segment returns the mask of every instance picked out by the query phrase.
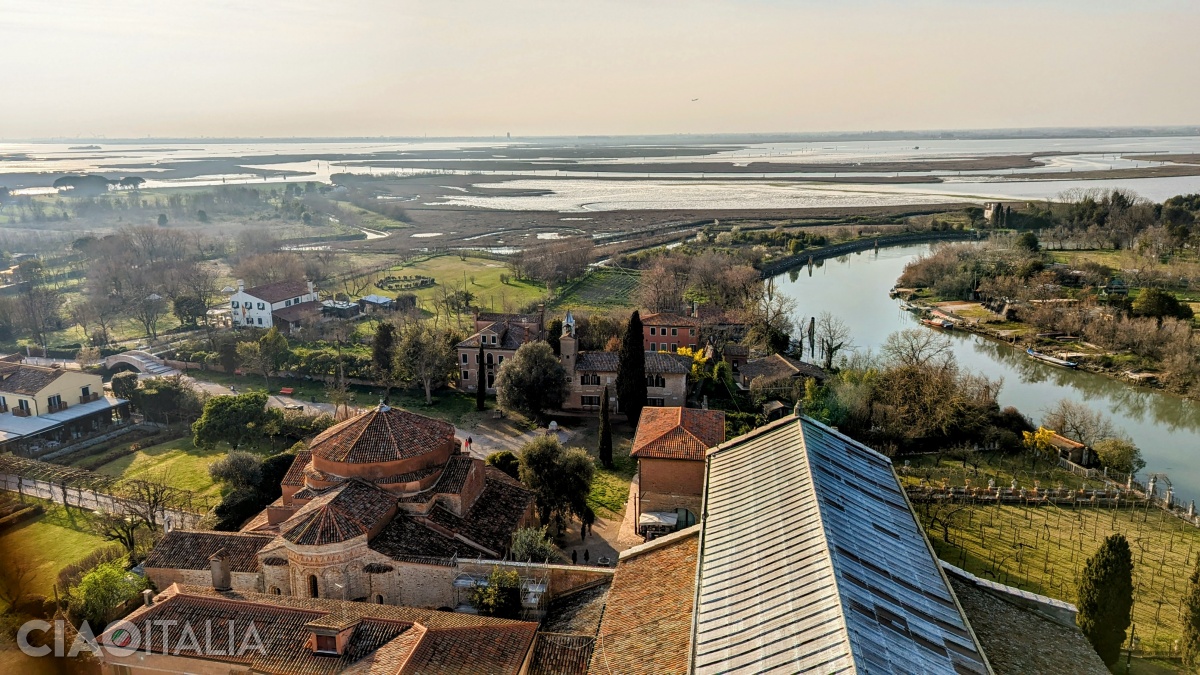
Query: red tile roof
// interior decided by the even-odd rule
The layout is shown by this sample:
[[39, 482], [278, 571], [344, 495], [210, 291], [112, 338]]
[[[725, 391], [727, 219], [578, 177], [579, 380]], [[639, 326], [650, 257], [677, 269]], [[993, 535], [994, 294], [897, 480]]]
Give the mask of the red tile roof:
[[762, 358], [749, 360], [739, 368], [738, 374], [748, 382], [760, 376], [770, 380], [797, 377], [814, 378], [822, 382], [829, 376], [822, 368], [805, 362], [778, 354], [773, 354]]
[[535, 643], [529, 675], [583, 675], [587, 673], [595, 641], [594, 635], [574, 635], [539, 632]]
[[300, 297], [309, 293], [307, 281], [300, 280], [298, 281], [281, 281], [245, 289], [245, 293], [254, 297], [271, 303], [282, 302], [288, 299]]
[[311, 452], [308, 449], [297, 451], [296, 457], [285, 476], [281, 481], [281, 485], [286, 486], [301, 486], [305, 485], [304, 476], [305, 467], [311, 462]]
[[273, 317], [291, 323], [298, 321], [307, 317], [313, 316], [320, 312], [322, 306], [320, 302], [316, 301], [311, 301], [296, 304], [272, 311]]
[[231, 532], [173, 530], [165, 535], [150, 552], [142, 566], [146, 568], [195, 570], [211, 570], [209, 557], [224, 549], [229, 570], [235, 572], [256, 572], [259, 567], [258, 552], [275, 538], [271, 535]]
[[641, 321], [644, 326], [695, 326], [699, 324], [698, 320], [694, 318], [666, 312], [641, 315]]
[[370, 483], [357, 480], [351, 480], [326, 490], [300, 509], [287, 520], [280, 524], [281, 536], [295, 544], [315, 546], [342, 542], [365, 534], [382, 524], [384, 518], [393, 513], [396, 505], [396, 496]]
[[315, 437], [309, 445], [310, 453], [337, 463], [377, 463], [412, 458], [430, 451], [442, 443], [454, 440], [454, 427], [445, 422], [388, 406], [380, 406], [356, 417], [333, 426]]
[[648, 407], [643, 409], [634, 438], [631, 455], [640, 458], [678, 459], [703, 461], [707, 449], [723, 443], [725, 438], [724, 411], [672, 407]]
[[694, 527], [624, 552], [618, 564], [608, 596], [605, 612], [597, 635], [589, 672], [598, 675], [624, 675], [629, 673], [682, 674], [687, 672], [695, 588], [699, 527]]
[[[190, 622], [198, 636], [210, 624], [212, 636], [226, 636], [232, 623], [236, 634], [234, 654], [207, 654], [205, 660], [239, 664], [255, 672], [295, 675], [330, 675], [353, 668], [353, 672], [420, 673], [519, 673], [531, 649], [537, 624], [408, 607], [324, 599], [311, 599], [253, 593], [219, 592], [203, 587], [173, 585], [157, 598], [153, 606], [140, 608], [127, 619]], [[355, 626], [345, 651], [339, 656], [318, 656], [307, 644], [314, 626]], [[239, 656], [236, 647], [252, 620], [264, 650], [251, 649]], [[185, 658], [201, 658], [177, 636], [170, 644], [171, 651]], [[152, 648], [162, 652], [163, 631], [151, 631]]]

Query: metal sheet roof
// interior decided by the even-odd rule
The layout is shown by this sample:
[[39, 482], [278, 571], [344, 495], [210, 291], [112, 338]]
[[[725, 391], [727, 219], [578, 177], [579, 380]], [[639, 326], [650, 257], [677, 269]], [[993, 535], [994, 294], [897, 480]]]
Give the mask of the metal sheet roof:
[[792, 416], [710, 450], [693, 632], [692, 663], [695, 673], [836, 672], [893, 673], [989, 673], [989, 668], [885, 457], [811, 419]]

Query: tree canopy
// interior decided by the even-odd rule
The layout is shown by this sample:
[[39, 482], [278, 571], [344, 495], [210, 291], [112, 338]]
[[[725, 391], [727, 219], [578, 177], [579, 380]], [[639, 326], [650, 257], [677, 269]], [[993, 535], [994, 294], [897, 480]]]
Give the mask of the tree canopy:
[[477, 585], [471, 588], [470, 601], [472, 605], [481, 615], [485, 616], [508, 619], [519, 619], [522, 609], [520, 587], [520, 577], [516, 571], [506, 571], [496, 567], [489, 575], [486, 585]]
[[193, 442], [197, 447], [211, 448], [223, 441], [236, 448], [246, 445], [255, 445], [261, 441], [272, 422], [278, 423], [279, 411], [266, 409], [267, 395], [261, 392], [253, 392], [232, 396], [214, 396], [205, 403], [201, 417], [193, 425]]
[[518, 411], [541, 421], [546, 410], [561, 408], [567, 396], [567, 372], [545, 342], [531, 342], [520, 346], [513, 357], [501, 366], [496, 383], [498, 404], [505, 408]]
[[579, 515], [585, 513], [595, 471], [594, 461], [585, 449], [578, 448], [564, 449], [555, 437], [542, 436], [525, 445], [519, 456], [519, 479], [534, 492], [542, 523], [548, 523], [553, 515], [561, 516], [572, 513]]

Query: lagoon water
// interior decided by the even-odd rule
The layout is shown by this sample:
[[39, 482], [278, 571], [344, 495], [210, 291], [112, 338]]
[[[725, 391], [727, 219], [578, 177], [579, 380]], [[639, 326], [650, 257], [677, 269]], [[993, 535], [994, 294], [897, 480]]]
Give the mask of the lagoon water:
[[[1200, 499], [1200, 403], [1150, 389], [1133, 386], [1100, 375], [1054, 367], [1028, 358], [1023, 351], [964, 332], [948, 332], [959, 366], [991, 378], [1004, 378], [999, 404], [1015, 406], [1037, 423], [1046, 409], [1062, 398], [1070, 398], [1110, 417], [1117, 428], [1127, 433], [1142, 450], [1147, 466], [1142, 475], [1151, 472], [1167, 473], [1179, 499]], [[798, 300], [798, 314], [808, 318], [827, 311], [842, 319], [851, 328], [856, 349], [877, 351], [890, 333], [906, 328], [928, 330], [886, 294], [908, 262], [930, 249], [927, 244], [869, 251], [828, 260], [811, 270], [799, 269], [776, 277], [782, 291]]]

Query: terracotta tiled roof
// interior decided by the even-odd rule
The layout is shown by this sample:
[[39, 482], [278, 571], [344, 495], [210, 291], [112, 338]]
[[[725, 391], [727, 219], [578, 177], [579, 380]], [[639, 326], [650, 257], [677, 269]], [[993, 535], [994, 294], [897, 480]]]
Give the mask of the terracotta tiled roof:
[[[263, 647], [237, 655], [237, 638], [233, 655], [207, 654], [205, 660], [232, 663], [256, 672], [296, 675], [323, 675], [337, 673], [518, 673], [531, 649], [537, 624], [409, 607], [250, 593], [219, 592], [203, 587], [174, 585], [158, 598], [153, 606], [140, 608], [128, 618], [143, 621], [155, 620], [187, 622], [194, 626], [211, 625], [212, 635], [228, 635], [231, 622], [237, 635], [243, 634], [252, 620]], [[346, 650], [339, 656], [315, 655], [308, 644], [314, 626], [354, 626]], [[187, 640], [171, 640], [171, 651], [185, 657], [200, 656], [187, 648]], [[161, 651], [163, 631], [153, 631], [151, 646]]]
[[[645, 356], [645, 369], [647, 373], [675, 374], [686, 374], [690, 372], [691, 359], [676, 354], [646, 351]], [[617, 372], [619, 363], [618, 353], [613, 352], [583, 352], [578, 355], [575, 367], [575, 371], [600, 372]]]
[[588, 672], [601, 675], [624, 675], [629, 673], [682, 674], [687, 672], [696, 574], [699, 527], [694, 527], [623, 553], [616, 569]]
[[475, 317], [476, 321], [515, 323], [531, 324], [538, 325], [541, 321], [541, 317], [536, 314], [515, 314], [484, 312], [480, 312]]
[[320, 302], [316, 301], [311, 301], [296, 304], [272, 311], [273, 317], [290, 323], [298, 321], [304, 318], [312, 316], [320, 312], [322, 306]]
[[395, 496], [373, 484], [357, 480], [350, 480], [337, 486], [329, 488], [300, 509], [291, 517], [280, 525], [281, 536], [295, 544], [312, 546], [343, 542], [358, 536], [364, 535], [377, 526], [394, 510], [396, 502]]
[[645, 326], [695, 326], [699, 323], [697, 319], [691, 317], [687, 317], [672, 313], [663, 312], [661, 313], [648, 314], [641, 317], [642, 324]]
[[285, 476], [281, 481], [281, 485], [286, 486], [302, 486], [305, 484], [304, 479], [304, 470], [311, 460], [311, 452], [306, 449], [297, 452], [296, 457]]
[[478, 545], [472, 546], [461, 540], [444, 534], [422, 523], [416, 518], [400, 513], [376, 536], [370, 541], [370, 548], [399, 561], [404, 556], [423, 556], [447, 559], [456, 555], [473, 557], [483, 553], [501, 555], [507, 550], [514, 532], [533, 500], [533, 495], [519, 483], [493, 467], [484, 467], [485, 487], [466, 515], [460, 518], [439, 505], [431, 510], [429, 518], [435, 526], [447, 529]]
[[307, 282], [300, 279], [300, 281], [283, 281], [267, 284], [245, 289], [245, 293], [261, 300], [272, 303], [280, 302], [305, 295], [309, 293]]
[[592, 586], [555, 597], [550, 603], [542, 623], [542, 628], [548, 632], [566, 634], [578, 634], [594, 636], [598, 631], [611, 582], [607, 580]]
[[828, 377], [824, 370], [817, 366], [778, 354], [773, 354], [769, 356], [748, 361], [739, 368], [739, 375], [743, 377], [748, 381], [760, 376], [770, 380], [795, 377], [806, 377], [824, 380]]
[[[432, 471], [442, 470], [442, 472], [434, 486], [424, 491], [402, 497], [399, 501], [405, 503], [426, 503], [435, 498], [440, 494], [457, 494], [461, 492], [472, 465], [472, 457], [465, 455], [453, 455], [444, 467], [432, 467]], [[414, 475], [427, 471], [423, 470], [401, 477], [384, 479], [377, 482], [385, 484], [392, 483], [409, 482], [418, 478]]]
[[675, 407], [650, 407], [644, 408], [638, 424], [630, 455], [641, 458], [679, 459], [703, 461], [707, 449], [723, 443], [725, 439], [724, 411]]
[[524, 327], [518, 324], [492, 323], [455, 346], [459, 348], [469, 348], [478, 349], [483, 331], [490, 330], [498, 334], [498, 342], [493, 344], [489, 341], [485, 345], [485, 349], [492, 349], [515, 350], [532, 339]]
[[537, 636], [528, 675], [585, 675], [593, 651], [595, 636], [546, 633], [539, 632]]
[[422, 675], [426, 674], [449, 675], [478, 675], [482, 673], [519, 673], [530, 651], [536, 632], [536, 624], [528, 622], [511, 622], [507, 624], [450, 628], [431, 628], [416, 645], [399, 675]]
[[511, 538], [534, 499], [532, 492], [500, 470], [490, 466], [485, 466], [485, 487], [468, 512], [461, 518], [440, 506], [435, 507], [430, 513], [430, 519], [435, 523], [499, 555], [503, 555], [511, 543]]
[[376, 463], [411, 458], [428, 452], [440, 444], [454, 439], [454, 427], [448, 423], [387, 406], [380, 406], [358, 416], [340, 423], [319, 434], [308, 446], [313, 455], [338, 463]]
[[214, 553], [224, 549], [230, 572], [256, 572], [259, 567], [257, 553], [273, 540], [273, 536], [246, 533], [174, 530], [165, 535], [155, 546], [143, 563], [144, 568], [196, 570], [211, 570], [209, 559]]
[[[38, 393], [67, 372], [62, 369], [4, 362], [0, 366], [0, 392], [5, 392], [32, 396]], [[9, 405], [15, 405], [14, 401]]]

